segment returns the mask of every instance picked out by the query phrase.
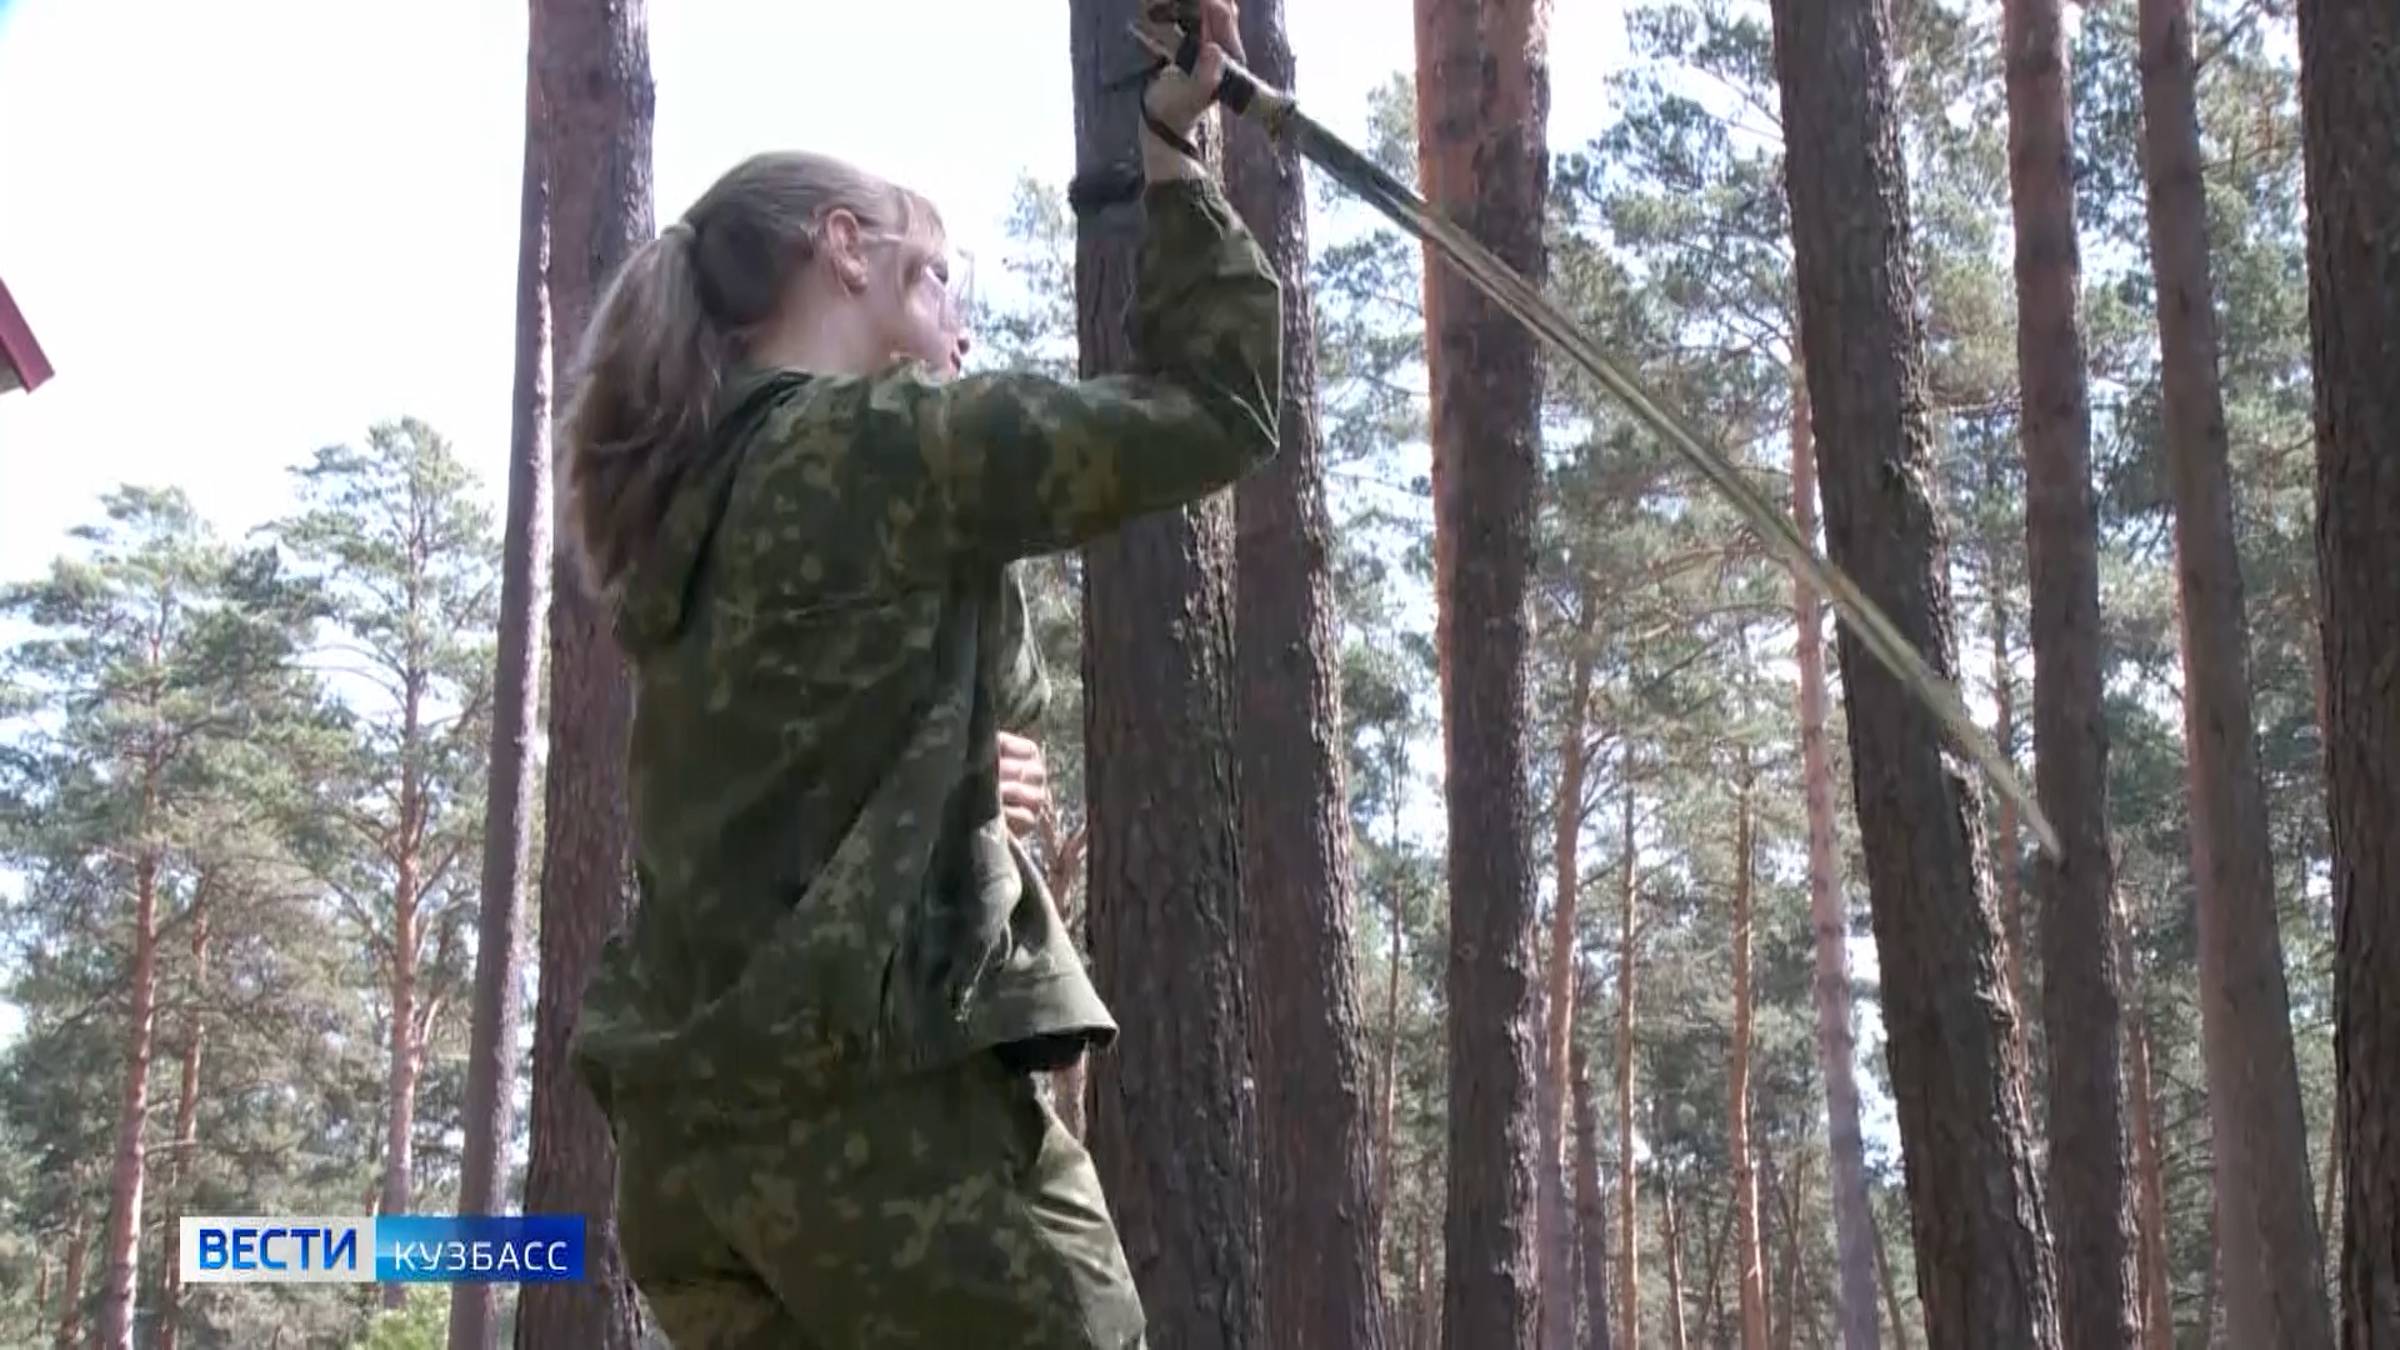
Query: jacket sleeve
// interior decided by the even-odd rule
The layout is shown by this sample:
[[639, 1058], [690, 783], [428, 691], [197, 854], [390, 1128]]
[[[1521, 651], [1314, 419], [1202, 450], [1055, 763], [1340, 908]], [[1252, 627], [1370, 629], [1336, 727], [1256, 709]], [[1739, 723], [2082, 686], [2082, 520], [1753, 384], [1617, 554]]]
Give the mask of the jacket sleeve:
[[1033, 735], [1047, 707], [1051, 688], [1028, 610], [1021, 577], [1013, 566], [1001, 578], [998, 640], [987, 646], [998, 666], [992, 681], [996, 696], [1000, 729], [1022, 735]]
[[873, 400], [906, 415], [957, 551], [1006, 560], [1076, 547], [1139, 515], [1188, 503], [1229, 485], [1276, 455], [1281, 396], [1283, 290], [1267, 257], [1213, 182], [1198, 178], [1146, 187], [1147, 228], [1139, 254], [1133, 371], [1076, 381], [1012, 373], [977, 375], [939, 386], [912, 371]]

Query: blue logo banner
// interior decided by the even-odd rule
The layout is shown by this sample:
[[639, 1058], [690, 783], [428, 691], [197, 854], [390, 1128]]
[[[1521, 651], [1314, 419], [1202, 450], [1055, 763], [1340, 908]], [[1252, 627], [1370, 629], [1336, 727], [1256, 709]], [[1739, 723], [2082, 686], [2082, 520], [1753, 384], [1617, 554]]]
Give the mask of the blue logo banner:
[[586, 1222], [581, 1214], [560, 1215], [491, 1216], [385, 1215], [374, 1219], [375, 1279], [379, 1282], [488, 1283], [533, 1283], [579, 1281], [584, 1278]]

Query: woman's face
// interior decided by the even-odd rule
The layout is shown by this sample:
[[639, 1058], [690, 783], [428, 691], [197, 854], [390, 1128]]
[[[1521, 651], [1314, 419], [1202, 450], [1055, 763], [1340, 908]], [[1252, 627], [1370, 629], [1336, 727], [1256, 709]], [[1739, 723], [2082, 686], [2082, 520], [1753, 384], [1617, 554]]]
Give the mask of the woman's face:
[[880, 313], [895, 358], [920, 360], [943, 380], [959, 375], [969, 344], [965, 331], [968, 303], [965, 268], [939, 235], [912, 235], [877, 235], [885, 255], [869, 297]]

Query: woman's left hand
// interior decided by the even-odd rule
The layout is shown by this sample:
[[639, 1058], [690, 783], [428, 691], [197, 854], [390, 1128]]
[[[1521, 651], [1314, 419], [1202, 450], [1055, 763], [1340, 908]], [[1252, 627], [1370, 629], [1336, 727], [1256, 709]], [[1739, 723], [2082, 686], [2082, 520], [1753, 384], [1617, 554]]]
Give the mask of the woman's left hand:
[[1045, 763], [1039, 745], [1032, 740], [1003, 731], [998, 735], [1000, 796], [1004, 815], [1012, 831], [1021, 837], [1033, 833], [1050, 804]]

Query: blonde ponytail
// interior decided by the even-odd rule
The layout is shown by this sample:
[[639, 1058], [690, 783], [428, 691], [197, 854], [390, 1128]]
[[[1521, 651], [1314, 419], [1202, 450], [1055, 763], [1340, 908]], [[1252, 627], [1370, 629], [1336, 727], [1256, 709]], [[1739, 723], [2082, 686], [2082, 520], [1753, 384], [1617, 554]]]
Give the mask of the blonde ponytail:
[[627, 261], [613, 278], [583, 339], [572, 392], [560, 421], [559, 452], [565, 457], [565, 519], [586, 580], [599, 595], [611, 595], [655, 535], [678, 488], [712, 453], [711, 423], [723, 384], [752, 333], [774, 316], [795, 272], [814, 257], [822, 217], [835, 208], [848, 209], [871, 229], [910, 229], [939, 220], [924, 199], [829, 157], [796, 152], [757, 155], [727, 173], [684, 215]]

